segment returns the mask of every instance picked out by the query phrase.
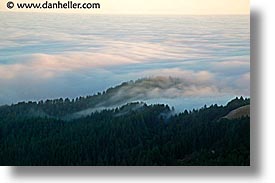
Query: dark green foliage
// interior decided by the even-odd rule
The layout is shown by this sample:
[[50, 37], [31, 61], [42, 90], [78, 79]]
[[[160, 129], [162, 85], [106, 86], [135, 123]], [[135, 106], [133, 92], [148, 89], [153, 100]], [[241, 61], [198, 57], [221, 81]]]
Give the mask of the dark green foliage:
[[[214, 105], [190, 112], [186, 111], [177, 115], [166, 105], [147, 105], [143, 103], [133, 103], [111, 110], [104, 110], [100, 112], [95, 112], [88, 116], [69, 121], [65, 121], [55, 116], [59, 113], [63, 115], [79, 108], [80, 103], [85, 109], [85, 99], [79, 98], [73, 101], [60, 99], [36, 103], [32, 102], [0, 107], [0, 165], [115, 165], [146, 165], [150, 166], [159, 165], [237, 165], [248, 166], [250, 162], [250, 121], [249, 117], [231, 120], [221, 118], [232, 110], [245, 105], [249, 104], [249, 99], [234, 99], [226, 107]], [[38, 111], [41, 107], [40, 114], [35, 116], [27, 115], [30, 110]], [[55, 115], [50, 116], [54, 111]]]

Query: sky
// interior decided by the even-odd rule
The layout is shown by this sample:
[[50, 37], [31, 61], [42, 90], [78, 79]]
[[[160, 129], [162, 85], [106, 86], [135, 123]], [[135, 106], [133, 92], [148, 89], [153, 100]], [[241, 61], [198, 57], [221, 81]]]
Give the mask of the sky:
[[[165, 14], [163, 15], [172, 14], [194, 14], [198, 15], [221, 14], [250, 14], [250, 9], [249, 0], [100, 0], [94, 1], [80, 0], [76, 0], [73, 2], [91, 2], [95, 3], [98, 2], [102, 5], [100, 10], [74, 10], [70, 11], [58, 10], [39, 10], [39, 12], [70, 12], [83, 13], [106, 14]], [[19, 10], [15, 8], [11, 10], [6, 9], [6, 3], [11, 0], [0, 0], [0, 10], [4, 11], [38, 11], [36, 10]], [[19, 2], [46, 2], [41, 0], [13, 0], [14, 3]], [[66, 2], [69, 0], [59, 0], [62, 2]], [[49, 0], [49, 2], [55, 2], [57, 1]]]

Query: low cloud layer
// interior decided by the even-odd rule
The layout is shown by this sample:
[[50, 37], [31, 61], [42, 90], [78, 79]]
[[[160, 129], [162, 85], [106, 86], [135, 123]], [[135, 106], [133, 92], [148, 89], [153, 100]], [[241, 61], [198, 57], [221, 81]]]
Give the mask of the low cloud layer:
[[200, 81], [195, 77], [194, 80], [190, 80], [182, 78], [163, 77], [158, 77], [144, 79], [141, 79], [135, 82], [131, 82], [123, 86], [121, 86], [111, 99], [113, 101], [120, 101], [124, 99], [135, 100], [144, 100], [158, 98], [181, 98], [193, 96], [211, 96], [220, 94], [219, 88], [213, 85], [209, 85], [209, 83]]
[[[110, 17], [102, 16], [97, 17], [84, 15], [63, 15], [43, 14], [35, 16], [31, 14], [3, 14], [3, 21], [6, 26], [0, 27], [0, 105], [15, 103], [25, 100], [37, 100], [64, 97], [74, 98], [80, 96], [90, 95], [102, 91], [126, 81], [147, 78], [139, 83], [125, 87], [114, 96], [113, 100], [118, 100], [127, 92], [130, 98], [140, 98], [145, 99], [157, 97], [175, 98], [179, 97], [222, 96], [250, 95], [250, 75], [249, 50], [250, 40], [248, 18], [243, 16], [217, 18], [193, 17], [141, 17], [137, 18], [114, 16]], [[175, 80], [168, 77], [179, 78]], [[23, 17], [26, 21], [22, 22]]]
[[215, 78], [210, 74], [206, 72], [196, 72], [185, 71], [181, 75], [185, 75], [189, 77], [181, 77], [181, 78], [165, 76], [160, 76], [145, 78], [134, 81], [126, 82], [112, 89], [108, 90], [104, 95], [107, 96], [103, 102], [97, 105], [98, 107], [106, 106], [104, 107], [114, 106], [133, 101], [139, 100], [143, 101], [155, 99], [161, 99], [165, 98], [168, 99], [200, 97], [211, 97], [234, 96], [235, 92], [233, 88], [224, 88], [214, 81]]

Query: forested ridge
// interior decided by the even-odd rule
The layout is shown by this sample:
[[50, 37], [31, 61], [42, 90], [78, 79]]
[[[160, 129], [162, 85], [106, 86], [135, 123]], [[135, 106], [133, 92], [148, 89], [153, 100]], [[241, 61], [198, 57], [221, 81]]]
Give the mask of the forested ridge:
[[236, 98], [224, 106], [213, 105], [205, 106], [200, 109], [176, 113], [167, 105], [158, 104], [150, 105], [141, 102], [131, 103], [112, 109], [107, 109], [100, 111], [95, 111], [86, 116], [68, 120], [63, 117], [68, 114], [89, 108], [95, 100], [90, 99], [102, 96], [99, 94], [94, 96], [78, 98], [74, 100], [64, 99], [51, 100], [36, 102], [24, 102], [14, 105], [0, 107], [0, 165], [84, 165], [115, 165], [142, 165], [149, 166], [180, 165], [239, 165], [246, 166], [250, 165], [250, 117], [246, 116], [230, 120], [223, 117], [233, 110], [250, 104], [250, 99]]

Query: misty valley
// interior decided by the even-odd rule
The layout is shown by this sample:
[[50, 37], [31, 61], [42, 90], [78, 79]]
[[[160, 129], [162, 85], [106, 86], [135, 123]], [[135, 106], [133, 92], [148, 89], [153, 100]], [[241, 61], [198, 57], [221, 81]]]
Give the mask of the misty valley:
[[[0, 106], [0, 165], [34, 165], [95, 166], [180, 166], [215, 165], [223, 166], [228, 165], [250, 166], [250, 99], [241, 97], [233, 99], [224, 106], [215, 104], [208, 106], [203, 106], [199, 109], [187, 110], [176, 112], [174, 108], [164, 104], [147, 104], [141, 100], [160, 92], [165, 97], [177, 97], [181, 94], [175, 91], [166, 93], [166, 88], [171, 88], [171, 83], [184, 93], [186, 88], [181, 80], [172, 78], [149, 78], [127, 82], [92, 96], [80, 97], [73, 99], [64, 98], [34, 102], [21, 102], [17, 104]], [[156, 84], [160, 91], [153, 91], [149, 88]], [[139, 90], [134, 90], [135, 86], [139, 86]]]

